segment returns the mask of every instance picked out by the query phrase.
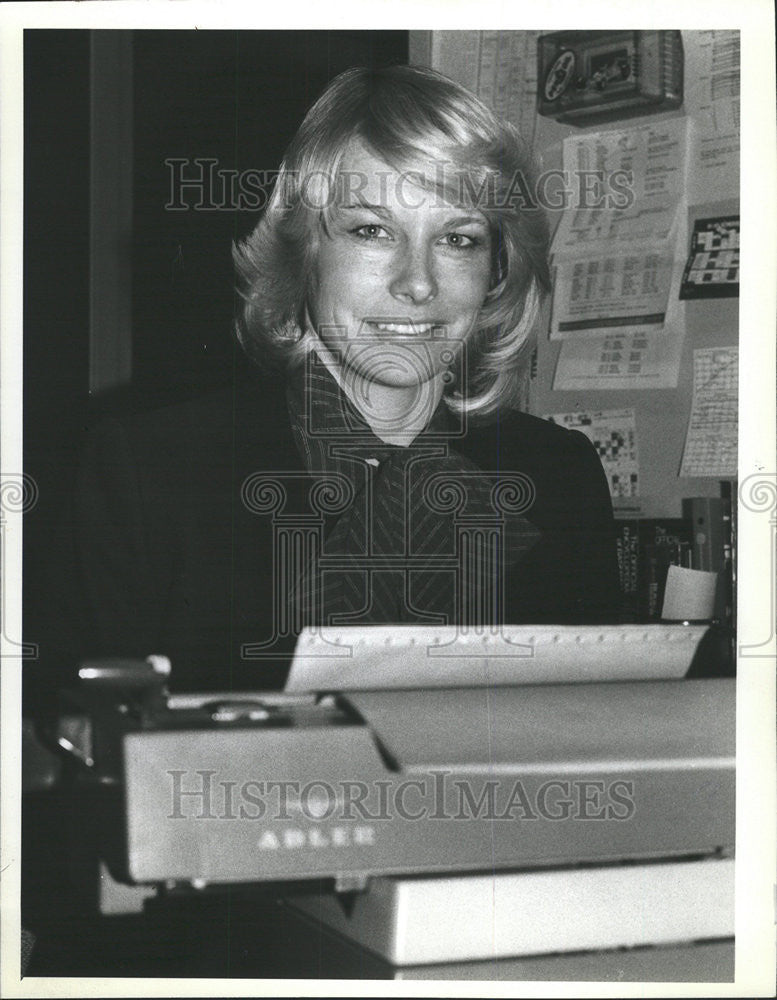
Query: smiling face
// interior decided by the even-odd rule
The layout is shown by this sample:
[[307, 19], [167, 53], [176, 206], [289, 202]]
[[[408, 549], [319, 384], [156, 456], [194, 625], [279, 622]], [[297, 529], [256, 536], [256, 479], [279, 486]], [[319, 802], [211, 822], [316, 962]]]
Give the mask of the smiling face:
[[490, 287], [491, 243], [488, 221], [478, 211], [443, 200], [437, 191], [412, 183], [412, 177], [392, 169], [359, 144], [353, 144], [343, 158], [338, 196], [327, 229], [317, 234], [317, 263], [309, 309], [317, 333], [339, 360], [344, 371], [350, 371], [373, 383], [400, 389], [441, 377], [476, 326], [481, 307]]

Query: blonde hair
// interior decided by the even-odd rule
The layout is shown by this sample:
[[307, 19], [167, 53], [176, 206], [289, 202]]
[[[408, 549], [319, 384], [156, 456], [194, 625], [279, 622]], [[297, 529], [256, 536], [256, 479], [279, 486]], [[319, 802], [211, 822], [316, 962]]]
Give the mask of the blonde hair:
[[[327, 229], [327, 191], [335, 190], [344, 152], [353, 141], [360, 141], [389, 166], [400, 171], [421, 167], [419, 182], [437, 188], [442, 196], [475, 205], [488, 221], [492, 239], [492, 284], [467, 347], [468, 366], [467, 385], [455, 380], [446, 400], [452, 409], [483, 417], [503, 406], [516, 406], [529, 344], [542, 302], [550, 287], [548, 258], [549, 236], [546, 215], [530, 196], [535, 184], [530, 155], [515, 129], [499, 118], [465, 88], [434, 71], [418, 67], [400, 66], [377, 70], [353, 68], [339, 75], [312, 106], [287, 151], [268, 205], [253, 233], [232, 249], [244, 304], [237, 326], [238, 337], [248, 354], [256, 359], [273, 358], [294, 365], [306, 351], [305, 312], [315, 272], [315, 226]], [[455, 169], [430, 183], [429, 167], [441, 161]]]

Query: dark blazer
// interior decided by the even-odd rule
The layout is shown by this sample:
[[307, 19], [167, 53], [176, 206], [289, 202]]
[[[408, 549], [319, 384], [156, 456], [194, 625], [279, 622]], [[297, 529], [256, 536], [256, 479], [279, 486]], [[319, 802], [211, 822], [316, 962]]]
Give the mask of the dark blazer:
[[[90, 431], [78, 475], [70, 534], [72, 541], [72, 576], [64, 583], [72, 631], [60, 654], [63, 661], [101, 655], [144, 656], [154, 652], [168, 655], [173, 663], [173, 688], [180, 690], [260, 690], [282, 686], [295, 635], [281, 636], [274, 656], [249, 661], [241, 656], [242, 645], [262, 642], [272, 635], [276, 579], [271, 515], [248, 509], [240, 489], [251, 474], [271, 472], [291, 485], [304, 467], [292, 438], [283, 380], [253, 377], [195, 400], [122, 419], [104, 421]], [[584, 436], [522, 413], [505, 412], [495, 424], [470, 429], [455, 447], [482, 469], [520, 471], [530, 476], [536, 487], [535, 502], [525, 515], [541, 532], [541, 539], [512, 568], [507, 581], [508, 623], [597, 623], [618, 620], [618, 589], [611, 502], [598, 455]]]

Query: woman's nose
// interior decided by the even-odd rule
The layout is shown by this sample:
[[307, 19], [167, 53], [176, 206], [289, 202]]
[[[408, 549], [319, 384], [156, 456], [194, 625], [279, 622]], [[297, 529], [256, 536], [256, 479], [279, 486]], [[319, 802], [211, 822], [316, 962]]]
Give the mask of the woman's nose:
[[437, 284], [434, 274], [432, 256], [428, 248], [408, 248], [400, 252], [397, 268], [390, 284], [390, 291], [392, 296], [406, 303], [421, 304], [435, 298], [438, 292]]

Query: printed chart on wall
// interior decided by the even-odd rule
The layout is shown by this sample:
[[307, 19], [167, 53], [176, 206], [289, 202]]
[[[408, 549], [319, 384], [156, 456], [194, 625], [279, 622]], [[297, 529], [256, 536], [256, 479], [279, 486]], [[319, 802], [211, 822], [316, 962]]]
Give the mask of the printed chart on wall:
[[607, 336], [564, 341], [558, 358], [553, 386], [554, 390], [582, 390], [657, 388], [674, 388], [677, 382], [682, 346], [682, 337], [678, 334], [669, 333], [652, 336], [642, 333], [613, 333]]
[[540, 31], [434, 31], [432, 35], [432, 67], [466, 86], [498, 114], [512, 123], [529, 145], [533, 144], [536, 124], [537, 64], [537, 41]]
[[545, 415], [547, 419], [566, 428], [580, 431], [586, 435], [595, 447], [608, 480], [612, 499], [639, 496], [639, 472], [634, 409], [617, 410], [589, 412], [582, 411]]
[[699, 349], [694, 351], [694, 381], [692, 405], [679, 476], [712, 477], [719, 479], [737, 478], [738, 386], [738, 350], [734, 347], [713, 349]]
[[740, 220], [738, 215], [698, 219], [694, 221], [689, 253], [684, 273], [680, 295], [681, 299], [736, 297], [739, 293]]
[[689, 201], [692, 205], [738, 197], [740, 177], [740, 32], [735, 30], [705, 30], [684, 33], [685, 62], [685, 110], [692, 122], [692, 156], [695, 168], [689, 175]]
[[684, 254], [686, 219], [684, 193], [687, 164], [687, 120], [679, 118], [608, 131], [569, 136], [563, 143], [564, 174], [591, 178], [583, 203], [564, 211], [553, 242], [554, 284], [550, 339], [562, 341], [553, 386], [554, 390], [673, 388], [677, 386], [685, 321], [678, 294]]

